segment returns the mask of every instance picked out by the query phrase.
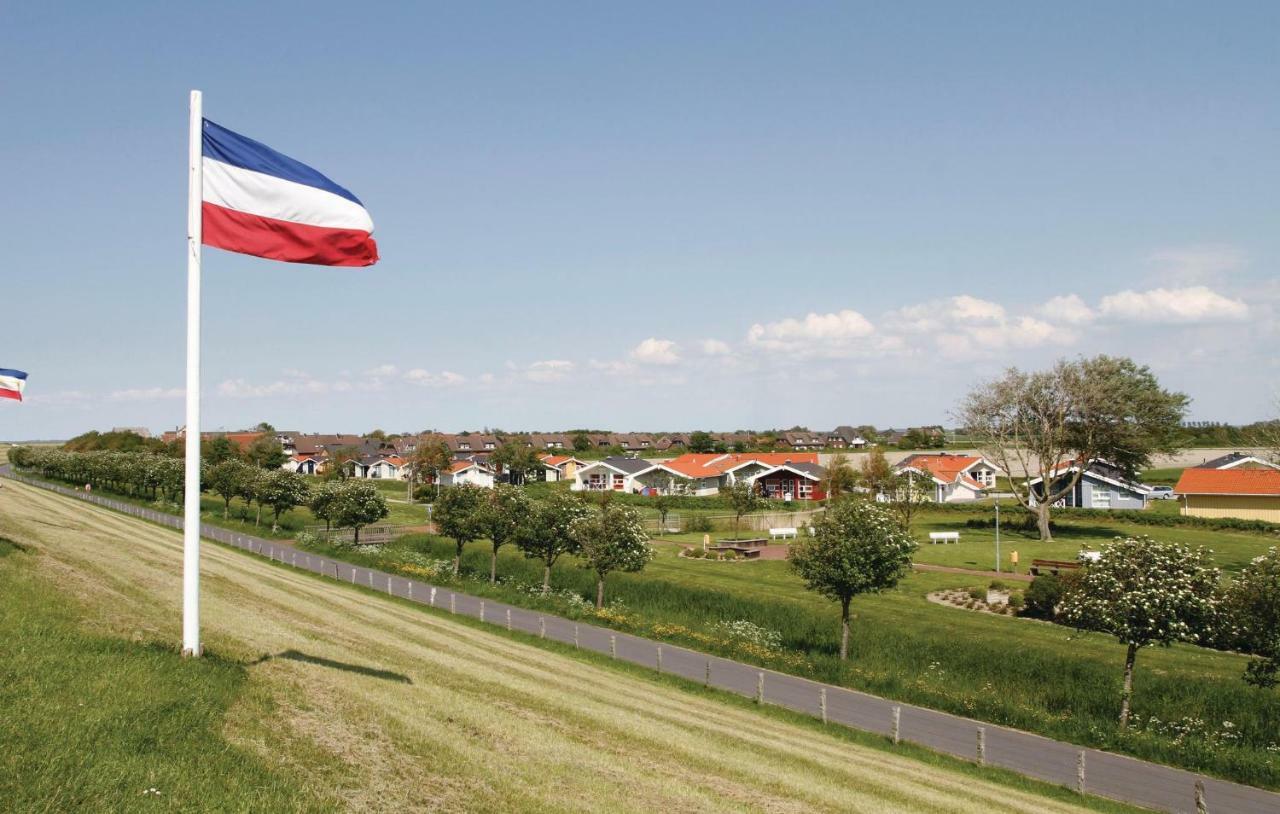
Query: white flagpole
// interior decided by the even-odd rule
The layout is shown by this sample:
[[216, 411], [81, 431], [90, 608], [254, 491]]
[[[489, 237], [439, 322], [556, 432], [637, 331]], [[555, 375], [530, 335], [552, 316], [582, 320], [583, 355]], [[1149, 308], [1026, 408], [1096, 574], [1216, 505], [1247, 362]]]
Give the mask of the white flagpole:
[[189, 174], [187, 257], [188, 265], [185, 464], [183, 578], [183, 655], [197, 657], [201, 655], [199, 615], [200, 489], [201, 440], [200, 427], [200, 296], [202, 220], [202, 92], [193, 89], [190, 95], [189, 145]]

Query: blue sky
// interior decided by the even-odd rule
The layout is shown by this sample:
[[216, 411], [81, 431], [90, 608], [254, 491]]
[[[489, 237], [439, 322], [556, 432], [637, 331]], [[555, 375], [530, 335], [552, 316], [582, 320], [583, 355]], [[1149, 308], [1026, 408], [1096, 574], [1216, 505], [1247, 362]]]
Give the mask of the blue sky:
[[234, 428], [262, 420], [307, 431], [597, 427], [623, 430], [942, 422], [969, 384], [1011, 365], [1033, 367], [1082, 352], [1129, 354], [1193, 397], [1193, 418], [1246, 422], [1273, 415], [1280, 362], [1280, 65], [1277, 3], [1030, 3], [762, 4], [723, 3], [617, 4], [218, 4], [24, 4], [0, 17], [1, 233], [5, 249], [0, 365], [29, 371], [28, 402], [0, 405], [0, 438], [61, 437], [116, 425], [177, 426], [183, 415], [186, 91], [203, 89], [206, 116], [315, 166], [360, 196], [373, 215], [383, 262], [359, 271], [282, 264], [205, 250], [204, 414], [206, 426]]

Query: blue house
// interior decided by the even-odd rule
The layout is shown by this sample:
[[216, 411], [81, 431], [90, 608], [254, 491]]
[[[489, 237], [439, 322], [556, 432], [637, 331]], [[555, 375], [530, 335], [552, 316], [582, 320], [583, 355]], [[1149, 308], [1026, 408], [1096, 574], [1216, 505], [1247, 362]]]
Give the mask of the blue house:
[[[1145, 509], [1149, 491], [1144, 485], [1130, 480], [1122, 470], [1100, 459], [1096, 459], [1089, 463], [1072, 490], [1067, 495], [1055, 502], [1055, 506], [1100, 509]], [[1061, 464], [1052, 471], [1050, 493], [1055, 493], [1076, 475], [1080, 468], [1078, 463]], [[1029, 481], [1032, 506], [1045, 494], [1042, 477]]]

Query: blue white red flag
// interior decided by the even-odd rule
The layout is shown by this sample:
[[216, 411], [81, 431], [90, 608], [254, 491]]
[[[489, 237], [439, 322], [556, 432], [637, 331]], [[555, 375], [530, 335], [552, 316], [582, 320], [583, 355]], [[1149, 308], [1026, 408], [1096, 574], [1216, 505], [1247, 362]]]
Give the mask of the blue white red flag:
[[23, 371], [0, 368], [0, 398], [11, 399], [22, 401], [25, 386], [28, 374]]
[[203, 179], [202, 210], [202, 242], [209, 246], [280, 261], [336, 266], [372, 266], [378, 259], [372, 220], [358, 197], [314, 169], [257, 142], [204, 119], [202, 131]]

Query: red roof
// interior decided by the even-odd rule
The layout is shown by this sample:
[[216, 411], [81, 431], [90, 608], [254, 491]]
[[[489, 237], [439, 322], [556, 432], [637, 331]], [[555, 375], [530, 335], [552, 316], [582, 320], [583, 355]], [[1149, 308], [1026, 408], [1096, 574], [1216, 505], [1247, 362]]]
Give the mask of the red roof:
[[[926, 471], [940, 480], [949, 483], [955, 482], [960, 474], [966, 469], [982, 460], [981, 457], [956, 455], [915, 455], [904, 461], [903, 465], [912, 467]], [[970, 485], [980, 488], [985, 488], [970, 479]]]
[[566, 462], [573, 460], [572, 456], [562, 455], [545, 455], [541, 457], [541, 461], [545, 464], [555, 467], [557, 467]]
[[787, 463], [818, 463], [818, 453], [785, 452], [781, 453], [687, 453], [664, 463], [666, 467], [688, 477], [696, 478], [717, 476], [729, 470], [747, 463], [756, 462], [771, 467], [781, 466]]
[[1280, 496], [1280, 470], [1266, 469], [1232, 469], [1220, 470], [1188, 468], [1184, 470], [1174, 490], [1176, 493], [1199, 495], [1207, 494]]

